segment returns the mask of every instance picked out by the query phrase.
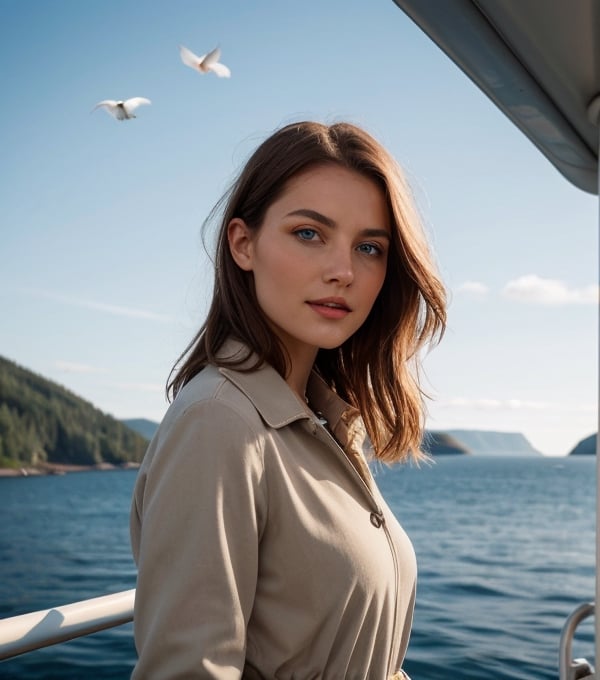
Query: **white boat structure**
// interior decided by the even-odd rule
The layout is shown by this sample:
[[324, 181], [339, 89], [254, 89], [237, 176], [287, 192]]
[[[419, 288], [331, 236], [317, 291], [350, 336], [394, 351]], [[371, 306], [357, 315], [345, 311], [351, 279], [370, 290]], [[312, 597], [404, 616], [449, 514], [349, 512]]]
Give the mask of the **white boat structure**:
[[[535, 145], [566, 179], [580, 189], [593, 194], [599, 194], [600, 56], [600, 0], [394, 0], [395, 4], [405, 12]], [[597, 473], [596, 506], [596, 578], [594, 602], [582, 603], [568, 618], [561, 633], [559, 655], [559, 680], [591, 680], [598, 677], [586, 659], [571, 660], [571, 647], [576, 628], [581, 622], [594, 614], [600, 591], [600, 522], [600, 473]], [[595, 660], [600, 659], [600, 617], [595, 616]], [[597, 471], [600, 454], [597, 437], [596, 460]]]
[[[600, 107], [600, 0], [394, 0], [395, 4], [421, 28], [527, 136], [567, 180], [585, 192], [599, 194], [598, 170]], [[0, 620], [0, 660], [133, 621], [134, 589], [50, 609]], [[585, 659], [572, 659], [572, 642], [577, 626], [586, 619], [595, 615], [595, 602], [600, 592], [600, 573], [596, 568], [595, 596], [578, 606], [565, 622], [560, 637], [558, 676], [560, 680], [598, 680], [598, 675]], [[596, 565], [600, 564], [600, 543], [598, 536], [600, 509], [600, 474], [597, 474]], [[595, 616], [595, 658], [600, 659], [600, 621]], [[600, 460], [597, 443], [596, 460]]]

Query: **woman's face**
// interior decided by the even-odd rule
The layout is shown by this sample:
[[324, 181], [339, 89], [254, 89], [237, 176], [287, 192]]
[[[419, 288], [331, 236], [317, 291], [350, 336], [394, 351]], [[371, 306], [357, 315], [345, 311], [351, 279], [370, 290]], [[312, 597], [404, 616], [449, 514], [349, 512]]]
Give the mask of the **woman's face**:
[[333, 349], [345, 342], [365, 321], [383, 285], [391, 239], [388, 211], [382, 190], [371, 180], [356, 172], [331, 164], [309, 169], [291, 179], [282, 194], [267, 210], [263, 223], [257, 233], [252, 233], [241, 219], [233, 220], [229, 227], [229, 239], [233, 256], [240, 268], [253, 273], [257, 299], [265, 316], [293, 359], [315, 353], [320, 348]]

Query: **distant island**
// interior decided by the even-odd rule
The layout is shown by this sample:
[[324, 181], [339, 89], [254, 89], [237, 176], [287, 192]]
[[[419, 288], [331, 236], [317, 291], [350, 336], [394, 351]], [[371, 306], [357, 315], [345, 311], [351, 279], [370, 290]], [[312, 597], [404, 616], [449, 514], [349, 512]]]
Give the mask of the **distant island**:
[[[454, 430], [440, 431], [426, 430], [422, 448], [433, 456], [448, 455], [504, 455], [537, 456], [541, 455], [522, 434], [476, 430]], [[145, 419], [127, 419], [122, 422], [148, 439], [151, 439], [160, 423]]]
[[541, 452], [534, 448], [522, 433], [479, 430], [452, 430], [438, 431], [427, 430], [422, 444], [423, 450], [435, 456], [454, 454], [485, 456], [542, 456]]
[[593, 434], [583, 439], [570, 451], [568, 455], [596, 455], [596, 448], [597, 434]]
[[[144, 418], [118, 420], [100, 410], [60, 385], [24, 368], [0, 356], [0, 470], [9, 471], [59, 473], [76, 469], [91, 468], [100, 469], [135, 466], [140, 463], [150, 440], [158, 427], [158, 423]], [[422, 445], [423, 450], [434, 456], [453, 455], [497, 456], [542, 456], [521, 433], [480, 430], [451, 429], [447, 430], [426, 430]], [[593, 434], [578, 443], [568, 455], [595, 455], [597, 434]]]
[[426, 431], [422, 445], [423, 450], [432, 455], [459, 455], [470, 454], [471, 452], [467, 447], [452, 436], [446, 432], [440, 431]]
[[100, 468], [138, 464], [141, 460], [147, 447], [148, 439], [118, 420], [103, 412], [58, 384], [20, 366], [6, 358], [0, 357], [0, 468], [6, 469], [21, 470], [24, 474], [29, 471], [62, 472], [86, 466]]

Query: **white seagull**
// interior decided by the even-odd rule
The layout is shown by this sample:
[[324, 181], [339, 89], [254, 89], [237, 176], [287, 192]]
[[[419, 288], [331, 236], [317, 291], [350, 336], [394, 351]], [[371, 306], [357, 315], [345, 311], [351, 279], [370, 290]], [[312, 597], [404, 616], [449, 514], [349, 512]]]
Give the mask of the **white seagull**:
[[103, 108], [117, 120], [123, 120], [136, 118], [133, 112], [138, 106], [152, 104], [149, 99], [142, 97], [134, 97], [124, 101], [120, 100], [103, 100], [96, 104], [92, 110], [92, 112], [99, 108]]
[[230, 78], [231, 72], [229, 68], [223, 64], [218, 62], [222, 51], [217, 47], [205, 55], [198, 56], [183, 46], [179, 46], [181, 60], [186, 65], [195, 70], [205, 73], [212, 71], [219, 77]]

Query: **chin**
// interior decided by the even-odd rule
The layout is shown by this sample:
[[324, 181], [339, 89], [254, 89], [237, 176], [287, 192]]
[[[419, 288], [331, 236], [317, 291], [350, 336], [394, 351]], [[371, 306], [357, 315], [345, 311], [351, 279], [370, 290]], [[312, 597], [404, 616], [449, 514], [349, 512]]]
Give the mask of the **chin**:
[[344, 338], [333, 341], [326, 341], [318, 344], [317, 346], [319, 349], [330, 350], [337, 349], [347, 341], [349, 337]]

